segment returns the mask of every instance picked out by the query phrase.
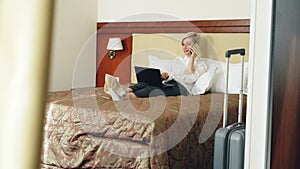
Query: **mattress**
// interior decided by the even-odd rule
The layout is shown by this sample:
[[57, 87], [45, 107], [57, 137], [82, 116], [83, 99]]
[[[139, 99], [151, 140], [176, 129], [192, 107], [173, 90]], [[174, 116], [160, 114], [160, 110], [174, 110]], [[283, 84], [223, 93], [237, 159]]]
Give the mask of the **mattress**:
[[[102, 87], [67, 91], [53, 92], [49, 92], [46, 108], [46, 113], [43, 132], [43, 143], [41, 161], [41, 168], [156, 168], [201, 168], [206, 169], [213, 168], [213, 158], [214, 134], [217, 128], [221, 127], [222, 123], [223, 104], [224, 93], [208, 93], [203, 95], [191, 96], [180, 96], [127, 99], [117, 102], [112, 101], [109, 95], [104, 92]], [[236, 122], [238, 109], [238, 95], [234, 94], [230, 94], [228, 108], [228, 124]], [[246, 96], [244, 96], [244, 109], [245, 111], [246, 103]]]

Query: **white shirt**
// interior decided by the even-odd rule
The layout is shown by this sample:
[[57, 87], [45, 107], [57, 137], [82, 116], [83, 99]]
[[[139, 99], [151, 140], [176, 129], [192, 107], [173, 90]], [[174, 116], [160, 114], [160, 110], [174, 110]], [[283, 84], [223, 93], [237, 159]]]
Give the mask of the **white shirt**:
[[177, 57], [175, 58], [170, 71], [169, 73], [168, 71], [169, 77], [166, 81], [169, 81], [173, 79], [175, 80], [182, 85], [191, 93], [191, 90], [194, 84], [201, 75], [207, 71], [207, 67], [205, 63], [200, 61], [201, 60], [197, 57], [195, 58], [194, 63], [194, 72], [192, 73], [187, 69], [189, 69], [188, 66], [190, 61], [190, 57], [185, 57]]

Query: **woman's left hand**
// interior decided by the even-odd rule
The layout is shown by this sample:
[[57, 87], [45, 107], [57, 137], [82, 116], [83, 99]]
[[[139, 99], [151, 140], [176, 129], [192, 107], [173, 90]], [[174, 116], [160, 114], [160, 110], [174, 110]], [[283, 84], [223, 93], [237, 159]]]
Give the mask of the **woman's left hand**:
[[161, 74], [162, 78], [162, 79], [167, 80], [169, 78], [169, 74], [166, 72], [164, 72]]

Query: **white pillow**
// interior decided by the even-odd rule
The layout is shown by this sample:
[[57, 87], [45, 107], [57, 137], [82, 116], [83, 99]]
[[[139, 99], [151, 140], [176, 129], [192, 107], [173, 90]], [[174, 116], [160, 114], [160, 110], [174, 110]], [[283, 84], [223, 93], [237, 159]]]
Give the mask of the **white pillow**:
[[206, 72], [199, 77], [199, 78], [195, 83], [191, 90], [193, 95], [204, 94], [210, 90], [212, 86], [215, 73], [218, 67], [216, 66], [210, 66], [210, 67], [207, 72]]
[[[241, 64], [239, 63], [230, 63], [229, 66], [229, 72], [228, 89], [228, 93], [233, 94], [239, 94], [241, 87]], [[211, 90], [211, 92], [225, 92], [225, 85], [226, 67], [226, 63], [224, 62], [220, 62], [218, 68], [218, 69], [216, 72], [213, 84]], [[248, 62], [244, 63], [243, 89], [243, 93], [247, 95], [248, 89]]]
[[162, 59], [156, 56], [149, 55], [148, 58], [149, 63], [149, 67], [152, 68], [160, 69], [161, 72], [171, 72], [172, 65], [173, 59]]

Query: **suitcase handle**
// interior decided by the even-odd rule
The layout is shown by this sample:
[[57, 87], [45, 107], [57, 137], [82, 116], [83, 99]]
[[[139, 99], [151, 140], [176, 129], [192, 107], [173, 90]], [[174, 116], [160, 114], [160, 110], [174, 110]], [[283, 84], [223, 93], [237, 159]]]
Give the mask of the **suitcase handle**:
[[227, 125], [227, 118], [228, 100], [228, 87], [229, 73], [229, 62], [230, 56], [236, 54], [240, 54], [241, 58], [241, 87], [239, 97], [239, 103], [238, 118], [238, 122], [242, 122], [242, 114], [243, 96], [243, 82], [244, 66], [244, 62], [245, 50], [246, 49], [243, 48], [239, 49], [227, 50], [225, 54], [226, 60], [226, 73], [225, 86], [224, 101], [224, 105], [223, 122], [223, 127], [224, 129]]
[[225, 57], [228, 58], [230, 58], [230, 56], [235, 54], [239, 54], [244, 56], [245, 54], [245, 50], [243, 47], [242, 49], [238, 49], [230, 50], [226, 51]]

